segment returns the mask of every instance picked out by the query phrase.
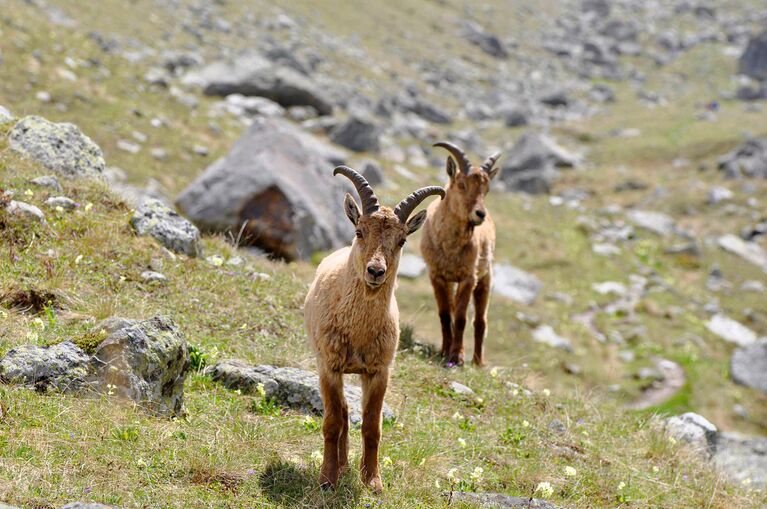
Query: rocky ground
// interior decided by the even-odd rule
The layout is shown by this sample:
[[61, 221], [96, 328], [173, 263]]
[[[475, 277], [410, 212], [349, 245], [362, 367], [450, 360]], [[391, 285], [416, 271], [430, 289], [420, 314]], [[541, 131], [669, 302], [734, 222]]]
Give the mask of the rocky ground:
[[[266, 2], [102, 1], [86, 10], [73, 0], [0, 1], [0, 308], [0, 501], [23, 507], [58, 507], [77, 499], [121, 507], [352, 506], [356, 505], [528, 507], [573, 507], [658, 506], [761, 507], [767, 478], [767, 299], [767, 112], [767, 10], [758, 2], [552, 0], [531, 5], [408, 2], [316, 5], [300, 0], [279, 8]], [[430, 353], [439, 340], [439, 324], [416, 237], [405, 247], [398, 293], [404, 333], [384, 428], [384, 497], [377, 499], [363, 491], [351, 473], [336, 494], [322, 494], [314, 488], [321, 410], [310, 351], [304, 343], [300, 307], [315, 264], [326, 251], [347, 244], [352, 232], [339, 208], [347, 185], [329, 175], [334, 164], [349, 164], [365, 174], [386, 204], [417, 187], [444, 181], [444, 156], [430, 144], [452, 139], [477, 159], [501, 149], [501, 174], [487, 201], [499, 232], [487, 347], [490, 368], [444, 370]], [[354, 409], [360, 389], [350, 386], [346, 393]]]

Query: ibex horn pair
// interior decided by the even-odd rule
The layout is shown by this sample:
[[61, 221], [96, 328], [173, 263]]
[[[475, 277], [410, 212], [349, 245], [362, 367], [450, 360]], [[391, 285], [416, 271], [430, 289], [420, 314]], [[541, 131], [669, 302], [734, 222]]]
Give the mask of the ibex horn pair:
[[[449, 142], [439, 142], [434, 144], [435, 147], [440, 147], [446, 149], [456, 161], [462, 173], [467, 174], [471, 171], [471, 164], [467, 156], [464, 151], [455, 145]], [[489, 173], [492, 169], [501, 154], [498, 152], [485, 159], [487, 160], [482, 164], [481, 169], [485, 172]]]
[[[351, 180], [355, 187], [359, 195], [362, 202], [363, 214], [369, 215], [379, 210], [380, 206], [379, 202], [371, 187], [365, 178], [353, 169], [346, 166], [339, 166], [334, 169], [333, 175], [342, 174]], [[423, 200], [429, 196], [439, 194], [443, 199], [445, 196], [445, 192], [443, 188], [438, 186], [429, 186], [420, 189], [405, 198], [394, 208], [394, 212], [401, 222], [405, 223], [412, 212]]]

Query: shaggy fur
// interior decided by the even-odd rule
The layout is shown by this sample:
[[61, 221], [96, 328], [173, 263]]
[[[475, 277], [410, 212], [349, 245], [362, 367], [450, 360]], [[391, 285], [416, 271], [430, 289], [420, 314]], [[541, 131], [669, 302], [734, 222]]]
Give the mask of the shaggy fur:
[[475, 306], [474, 332], [475, 340], [473, 359], [475, 365], [484, 365], [483, 344], [486, 331], [487, 315], [492, 277], [492, 267], [495, 244], [495, 225], [485, 207], [484, 198], [489, 189], [490, 180], [497, 175], [497, 170], [473, 167], [466, 171], [457, 171], [455, 161], [448, 156], [447, 170], [450, 180], [446, 188], [446, 199], [429, 205], [427, 219], [424, 225], [421, 246], [422, 255], [427, 265], [437, 304], [442, 331], [442, 355], [448, 363], [463, 364], [464, 360], [463, 336], [466, 325], [468, 305], [473, 295]]
[[362, 481], [378, 493], [382, 488], [378, 459], [378, 449], [381, 433], [381, 412], [399, 336], [399, 314], [394, 294], [401, 251], [407, 236], [422, 226], [427, 211], [418, 212], [404, 224], [390, 208], [382, 207], [370, 214], [363, 215], [354, 200], [348, 194], [344, 203], [346, 214], [356, 227], [356, 237], [351, 246], [336, 251], [324, 259], [319, 266], [305, 301], [304, 310], [306, 328], [317, 357], [324, 410], [324, 452], [319, 481], [323, 487], [334, 487], [348, 462], [348, 408], [343, 393], [343, 373], [360, 374], [363, 393], [363, 418], [362, 427], [363, 451], [360, 468]]

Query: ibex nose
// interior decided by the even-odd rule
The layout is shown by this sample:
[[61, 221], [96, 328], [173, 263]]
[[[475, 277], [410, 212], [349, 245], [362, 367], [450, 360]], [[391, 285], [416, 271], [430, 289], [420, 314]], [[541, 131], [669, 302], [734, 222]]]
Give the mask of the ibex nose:
[[378, 278], [384, 275], [386, 271], [386, 269], [379, 266], [373, 265], [369, 265], [367, 268], [367, 272], [372, 276], [375, 278]]
[[481, 209], [479, 209], [475, 211], [476, 216], [481, 220], [484, 220], [486, 216], [486, 211]]

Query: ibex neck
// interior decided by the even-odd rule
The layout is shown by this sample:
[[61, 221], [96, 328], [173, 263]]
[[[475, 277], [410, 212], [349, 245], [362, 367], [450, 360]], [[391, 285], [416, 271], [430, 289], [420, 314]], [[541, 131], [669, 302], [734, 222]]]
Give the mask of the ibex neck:
[[439, 204], [435, 212], [435, 224], [438, 225], [436, 232], [439, 237], [452, 239], [457, 243], [461, 245], [470, 242], [473, 236], [475, 226], [470, 224], [467, 218], [453, 213], [448, 206], [449, 193], [447, 198]]

